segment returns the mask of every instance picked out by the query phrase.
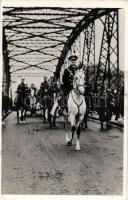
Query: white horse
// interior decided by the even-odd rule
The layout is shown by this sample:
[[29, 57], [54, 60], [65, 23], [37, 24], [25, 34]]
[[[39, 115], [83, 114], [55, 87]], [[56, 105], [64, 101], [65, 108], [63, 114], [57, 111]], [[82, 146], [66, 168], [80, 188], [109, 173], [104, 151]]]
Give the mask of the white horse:
[[74, 135], [75, 132], [77, 136], [76, 143], [76, 150], [80, 150], [80, 143], [79, 138], [80, 140], [81, 127], [81, 123], [83, 122], [85, 111], [86, 113], [86, 105], [84, 96], [84, 92], [85, 76], [83, 69], [79, 70], [77, 70], [74, 77], [73, 82], [73, 88], [69, 95], [68, 102], [68, 121], [70, 122], [71, 128], [71, 133], [70, 135], [67, 131], [66, 134], [66, 144], [67, 146], [71, 146], [72, 144], [72, 142]]

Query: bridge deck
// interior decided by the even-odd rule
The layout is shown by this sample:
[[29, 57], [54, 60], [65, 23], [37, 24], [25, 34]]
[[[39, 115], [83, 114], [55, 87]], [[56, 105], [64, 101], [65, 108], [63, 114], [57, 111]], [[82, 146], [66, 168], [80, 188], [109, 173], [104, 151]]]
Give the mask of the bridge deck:
[[123, 131], [113, 127], [111, 130], [101, 132], [99, 124], [93, 121], [89, 121], [89, 131], [82, 131], [81, 138], [81, 151], [76, 153], [74, 146], [70, 147], [65, 147], [65, 138], [63, 126], [62, 122], [57, 123], [58, 128], [53, 130], [48, 128], [48, 124], [43, 124], [42, 119], [40, 118], [28, 118], [27, 123], [18, 125], [16, 122], [16, 113], [13, 112], [6, 118], [2, 133], [2, 193], [5, 194], [74, 194], [95, 195], [97, 194], [118, 195], [122, 194], [123, 170]]

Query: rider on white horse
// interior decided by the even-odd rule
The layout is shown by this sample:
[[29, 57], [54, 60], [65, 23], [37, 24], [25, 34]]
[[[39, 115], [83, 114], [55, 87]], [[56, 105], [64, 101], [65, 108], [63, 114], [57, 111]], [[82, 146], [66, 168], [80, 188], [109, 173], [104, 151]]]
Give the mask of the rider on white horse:
[[[59, 98], [59, 107], [61, 107], [63, 111], [62, 113], [63, 113], [65, 123], [66, 137], [66, 145], [68, 146], [72, 145], [73, 138], [75, 132], [77, 135], [76, 146], [76, 150], [80, 150], [80, 143], [79, 141], [81, 129], [81, 125], [83, 121], [86, 110], [86, 105], [84, 96], [85, 88], [85, 74], [84, 69], [81, 64], [78, 69], [78, 67], [76, 64], [77, 56], [75, 55], [69, 57], [70, 65], [69, 67], [64, 70], [64, 73], [62, 79], [63, 83], [62, 88], [63, 94], [61, 94], [61, 98]], [[69, 120], [71, 127], [71, 133], [69, 136], [67, 129], [68, 120]], [[52, 109], [51, 114], [53, 115], [57, 106], [58, 106], [58, 102], [55, 104], [57, 105], [52, 107], [55, 109]], [[66, 110], [66, 113], [64, 113], [64, 110]]]
[[75, 131], [77, 135], [76, 146], [76, 150], [80, 150], [80, 144], [79, 140], [80, 136], [81, 128], [80, 129], [81, 124], [83, 121], [86, 109], [86, 105], [84, 97], [85, 87], [84, 89], [85, 79], [85, 74], [83, 69], [81, 65], [79, 65], [79, 70], [78, 67], [76, 65], [77, 56], [74, 55], [69, 57], [70, 62], [70, 66], [69, 67], [65, 69], [62, 79], [63, 83], [63, 89], [64, 95], [66, 98], [67, 102], [65, 106], [66, 109], [68, 113], [68, 119], [70, 123], [71, 127], [71, 134], [66, 133], [66, 145], [68, 146], [72, 145], [72, 141], [74, 136]]
[[76, 55], [73, 55], [69, 57], [69, 61], [70, 63], [69, 67], [64, 70], [64, 73], [62, 78], [63, 86], [62, 84], [63, 96], [63, 102], [60, 103], [64, 104], [62, 106], [67, 112], [67, 102], [68, 96], [70, 92], [73, 88], [73, 80], [76, 70], [77, 72], [77, 67], [76, 63], [77, 59], [78, 59]]

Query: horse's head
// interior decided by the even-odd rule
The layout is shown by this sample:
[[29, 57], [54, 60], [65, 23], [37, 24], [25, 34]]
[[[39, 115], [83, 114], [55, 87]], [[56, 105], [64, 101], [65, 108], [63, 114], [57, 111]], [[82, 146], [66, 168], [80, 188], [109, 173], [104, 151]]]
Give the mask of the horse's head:
[[85, 88], [84, 89], [85, 81], [85, 77], [84, 70], [82, 69], [78, 70], [77, 70], [74, 77], [73, 83], [73, 87], [75, 90], [81, 94], [84, 94]]

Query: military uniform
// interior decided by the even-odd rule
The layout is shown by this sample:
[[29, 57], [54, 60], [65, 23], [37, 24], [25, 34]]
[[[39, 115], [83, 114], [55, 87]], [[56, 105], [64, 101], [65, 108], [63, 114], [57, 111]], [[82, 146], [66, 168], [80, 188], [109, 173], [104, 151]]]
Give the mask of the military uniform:
[[25, 85], [26, 84], [22, 83], [18, 85], [16, 93], [17, 93], [16, 98], [15, 96], [14, 104], [20, 107], [24, 105], [25, 92], [26, 90]]
[[25, 94], [26, 88], [24, 83], [22, 83], [18, 85], [17, 89], [17, 93], [24, 96]]
[[62, 89], [64, 93], [64, 95], [68, 95], [73, 88], [73, 80], [75, 73], [75, 68], [73, 66], [69, 66], [71, 67], [65, 69], [64, 74], [62, 80], [63, 82]]
[[47, 96], [48, 94], [48, 85], [47, 81], [45, 81], [41, 83], [40, 89], [40, 93], [41, 97]]
[[50, 128], [53, 127], [55, 128], [56, 126], [55, 121], [56, 123], [56, 116], [55, 112], [53, 117], [52, 119], [51, 111], [55, 102], [55, 100], [57, 96], [58, 89], [57, 88], [57, 84], [55, 82], [51, 82], [51, 83], [48, 88], [48, 96], [47, 101], [48, 115], [48, 120], [50, 124]]
[[[58, 103], [62, 105], [59, 106], [63, 109], [66, 109], [67, 112], [67, 102], [68, 96], [71, 91], [73, 88], [73, 81], [75, 73], [77, 69], [77, 67], [75, 63], [74, 64], [72, 63], [69, 67], [64, 70], [64, 73], [62, 79], [63, 85], [62, 83], [62, 88], [63, 94], [60, 100], [61, 102]], [[77, 60], [77, 56], [73, 55], [74, 56], [70, 56], [69, 59], [71, 61], [75, 61]]]

